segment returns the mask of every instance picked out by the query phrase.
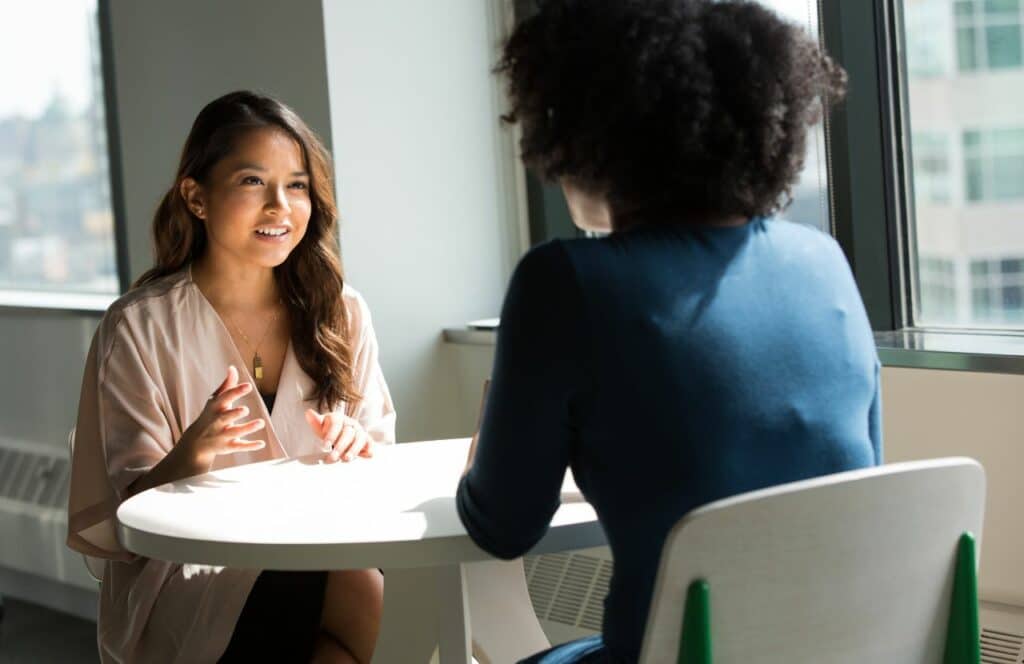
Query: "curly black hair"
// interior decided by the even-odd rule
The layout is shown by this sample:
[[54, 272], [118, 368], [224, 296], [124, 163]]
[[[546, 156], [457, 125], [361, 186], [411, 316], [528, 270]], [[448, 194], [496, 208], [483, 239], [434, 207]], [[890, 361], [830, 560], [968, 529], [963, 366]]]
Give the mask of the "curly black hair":
[[773, 215], [790, 203], [790, 191], [802, 168], [808, 128], [821, 119], [824, 109], [845, 95], [846, 76], [805, 31], [756, 3], [739, 0], [548, 0], [540, 2], [537, 12], [520, 23], [509, 38], [495, 71], [507, 75], [511, 108], [504, 121], [522, 123], [521, 154], [525, 164], [547, 180], [569, 178], [579, 187], [607, 197], [617, 229], [636, 223], [676, 223], [738, 215], [754, 217]]

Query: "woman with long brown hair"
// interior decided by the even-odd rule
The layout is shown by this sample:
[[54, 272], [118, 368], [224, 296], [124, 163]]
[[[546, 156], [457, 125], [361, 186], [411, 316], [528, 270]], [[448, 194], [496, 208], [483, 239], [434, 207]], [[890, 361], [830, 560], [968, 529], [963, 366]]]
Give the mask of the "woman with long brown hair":
[[326, 463], [371, 457], [373, 443], [393, 443], [395, 412], [378, 362], [377, 343], [365, 301], [343, 281], [336, 237], [336, 214], [329, 157], [318, 138], [292, 110], [272, 97], [236, 91], [211, 102], [199, 114], [186, 141], [175, 179], [153, 218], [157, 261], [103, 317], [88, 356], [79, 409], [69, 508], [69, 546], [88, 555], [107, 559], [99, 602], [98, 641], [102, 661], [302, 661], [369, 662], [380, 622], [383, 583], [380, 571], [280, 572], [176, 564], [134, 556], [117, 543], [113, 518], [119, 502], [145, 489], [219, 468], [275, 458], [320, 454]]

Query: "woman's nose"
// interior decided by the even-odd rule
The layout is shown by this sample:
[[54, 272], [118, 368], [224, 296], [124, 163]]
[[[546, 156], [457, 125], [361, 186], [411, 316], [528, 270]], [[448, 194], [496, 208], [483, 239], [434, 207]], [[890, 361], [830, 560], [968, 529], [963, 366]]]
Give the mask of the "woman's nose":
[[278, 211], [284, 214], [288, 214], [290, 210], [286, 188], [282, 187], [269, 188], [270, 195], [267, 205], [272, 211]]

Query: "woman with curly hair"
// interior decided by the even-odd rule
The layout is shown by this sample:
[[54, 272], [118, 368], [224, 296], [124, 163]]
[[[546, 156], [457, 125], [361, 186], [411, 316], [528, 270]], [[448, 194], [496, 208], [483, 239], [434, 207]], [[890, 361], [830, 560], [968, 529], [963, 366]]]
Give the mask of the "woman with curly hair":
[[87, 356], [77, 422], [69, 505], [69, 546], [90, 556], [106, 559], [99, 602], [98, 643], [102, 662], [369, 662], [381, 619], [383, 581], [379, 570], [291, 572], [181, 564], [135, 556], [119, 545], [113, 524], [119, 502], [149, 488], [216, 469], [270, 459], [311, 455], [327, 464], [371, 456], [374, 443], [394, 443], [395, 411], [378, 362], [377, 342], [366, 303], [342, 278], [336, 235], [336, 216], [329, 154], [297, 113], [272, 97], [241, 91], [213, 100], [199, 113], [186, 140], [177, 173], [154, 216], [156, 265], [106, 311]]
[[557, 507], [563, 474], [568, 466], [603, 525], [615, 560], [601, 636], [562, 645], [527, 662], [635, 662], [638, 657], [662, 546], [668, 530], [687, 512], [706, 502], [753, 489], [881, 463], [879, 365], [868, 320], [844, 254], [827, 234], [777, 218], [801, 170], [808, 130], [844, 91], [845, 75], [801, 29], [756, 3], [733, 0], [548, 0], [513, 32], [498, 68], [507, 76], [512, 107], [507, 119], [522, 124], [521, 158], [540, 175], [561, 183], [577, 226], [611, 232], [604, 238], [548, 242], [529, 251], [515, 270], [504, 302], [491, 383], [474, 451], [456, 496], [460, 515], [473, 540], [492, 554], [508, 559], [524, 554], [543, 535]]

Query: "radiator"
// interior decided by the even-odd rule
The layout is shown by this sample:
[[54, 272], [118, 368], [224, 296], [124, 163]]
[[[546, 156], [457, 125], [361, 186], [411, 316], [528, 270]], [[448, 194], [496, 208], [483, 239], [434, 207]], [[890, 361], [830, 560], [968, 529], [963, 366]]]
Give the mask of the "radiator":
[[97, 583], [88, 575], [82, 557], [65, 546], [67, 522], [66, 513], [69, 467], [66, 448], [0, 438], [0, 569], [0, 594], [6, 593], [68, 612], [81, 614], [80, 601], [73, 601], [68, 606], [67, 593], [55, 593], [50, 590], [56, 584], [80, 591], [70, 596], [79, 596], [83, 592], [96, 595]]

